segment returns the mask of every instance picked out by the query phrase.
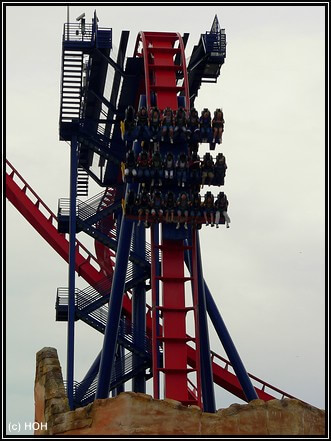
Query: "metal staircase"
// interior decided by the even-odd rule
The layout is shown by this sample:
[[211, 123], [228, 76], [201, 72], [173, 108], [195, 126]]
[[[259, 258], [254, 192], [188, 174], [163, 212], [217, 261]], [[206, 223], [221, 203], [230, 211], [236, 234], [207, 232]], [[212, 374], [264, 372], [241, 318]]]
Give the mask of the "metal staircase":
[[[97, 295], [90, 295], [87, 290], [83, 290], [75, 289], [76, 319], [80, 319], [98, 331], [104, 333], [107, 321], [107, 306], [102, 306], [92, 310], [88, 307], [94, 302]], [[144, 338], [138, 341], [137, 337], [134, 333], [134, 329], [131, 321], [122, 316], [119, 329], [119, 343], [128, 350], [137, 354], [143, 357], [151, 353], [150, 340], [146, 333]], [[68, 302], [68, 288], [58, 288], [56, 304], [57, 316], [57, 321], [66, 321], [65, 312], [67, 310]]]
[[83, 76], [83, 65], [84, 53], [80, 50], [68, 50], [63, 47], [62, 60], [61, 96], [60, 109], [60, 127], [65, 123], [71, 123], [80, 119], [81, 111]]
[[78, 167], [77, 172], [77, 196], [88, 196], [88, 186], [89, 176], [86, 170], [80, 167]]
[[[77, 200], [77, 215], [80, 220], [92, 225], [96, 224], [96, 223], [109, 215], [117, 210], [121, 207], [121, 200], [117, 200], [113, 202], [109, 205], [101, 204], [104, 199], [104, 190], [96, 195], [89, 199], [85, 201]], [[59, 219], [65, 221], [69, 216], [70, 209], [69, 198], [60, 198], [58, 206], [58, 215]]]
[[[109, 392], [113, 390], [124, 383], [133, 378], [139, 373], [144, 371], [151, 366], [151, 359], [147, 356], [144, 358], [140, 357], [137, 359], [136, 355], [132, 353], [128, 353], [122, 357], [117, 357], [115, 361], [110, 383]], [[75, 407], [82, 407], [94, 401], [97, 387], [98, 375], [93, 375], [92, 377], [84, 379], [82, 382], [74, 382], [74, 399]], [[84, 387], [85, 383], [88, 383], [88, 388]], [[83, 392], [80, 391], [82, 388]]]

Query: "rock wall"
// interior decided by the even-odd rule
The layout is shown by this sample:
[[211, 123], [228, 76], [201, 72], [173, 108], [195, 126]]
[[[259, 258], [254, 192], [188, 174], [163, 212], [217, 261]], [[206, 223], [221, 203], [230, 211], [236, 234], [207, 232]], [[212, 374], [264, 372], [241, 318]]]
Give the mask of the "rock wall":
[[187, 407], [172, 399], [155, 400], [149, 395], [139, 393], [125, 392], [114, 398], [98, 400], [82, 408], [70, 412], [64, 389], [60, 365], [58, 361], [56, 349], [50, 348], [45, 348], [37, 353], [37, 364], [35, 386], [35, 421], [41, 423], [47, 423], [47, 429], [35, 431], [35, 435], [173, 435], [299, 435], [304, 436], [325, 434], [325, 411], [316, 408], [300, 401], [287, 399], [270, 401], [254, 400], [247, 404], [233, 404], [228, 408], [219, 410], [216, 414], [205, 413], [195, 406]]
[[[50, 427], [52, 427], [54, 419], [57, 414], [64, 414], [70, 410], [63, 382], [62, 372], [56, 349], [48, 347], [45, 347], [36, 354], [36, 370], [34, 390], [35, 410], [35, 421], [39, 423], [40, 429], [35, 431], [35, 434], [42, 435], [47, 434]], [[45, 426], [47, 422], [47, 430], [43, 429]]]

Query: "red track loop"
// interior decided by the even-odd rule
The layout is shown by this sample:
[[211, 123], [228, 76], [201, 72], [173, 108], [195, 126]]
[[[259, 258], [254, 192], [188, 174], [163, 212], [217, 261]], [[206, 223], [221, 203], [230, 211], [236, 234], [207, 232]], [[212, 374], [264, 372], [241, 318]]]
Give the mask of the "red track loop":
[[[189, 111], [189, 93], [188, 78], [185, 59], [185, 54], [183, 41], [181, 35], [176, 33], [140, 32], [137, 38], [134, 55], [140, 57], [144, 57], [145, 83], [146, 102], [148, 110], [152, 105], [156, 105], [161, 111], [168, 107], [176, 111], [178, 107], [178, 93], [180, 92], [184, 97], [185, 109]], [[178, 85], [177, 73], [183, 78], [183, 85]], [[155, 100], [152, 99], [155, 95]]]

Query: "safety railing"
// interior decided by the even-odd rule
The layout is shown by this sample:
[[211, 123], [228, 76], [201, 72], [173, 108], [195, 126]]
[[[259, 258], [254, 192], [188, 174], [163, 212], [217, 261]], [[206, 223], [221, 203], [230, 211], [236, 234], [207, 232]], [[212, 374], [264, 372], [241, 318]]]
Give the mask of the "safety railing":
[[[116, 201], [109, 205], [100, 209], [99, 208], [105, 192], [101, 192], [90, 200], [84, 201], [77, 199], [76, 210], [76, 214], [80, 220], [85, 221], [98, 213], [102, 216], [104, 210], [107, 210], [107, 214], [111, 210], [120, 207], [122, 201]], [[58, 202], [58, 216], [70, 216], [70, 198], [60, 198]]]
[[193, 382], [188, 378], [187, 377], [188, 383], [188, 388], [189, 390], [196, 399], [198, 396], [198, 392], [197, 388]]
[[[113, 367], [112, 372], [110, 383], [110, 390], [114, 389], [117, 386], [131, 378], [136, 374], [138, 370], [141, 370], [147, 367], [147, 364], [145, 360], [139, 360], [130, 353], [122, 357], [116, 359]], [[98, 375], [94, 376], [96, 377], [85, 378], [82, 382], [74, 382], [74, 392], [75, 400], [76, 404], [81, 405], [85, 405], [89, 402], [93, 400], [96, 392], [98, 380]], [[86, 391], [84, 391], [84, 387], [84, 383], [89, 385]], [[80, 389], [85, 392], [80, 393]], [[91, 378], [94, 380], [91, 382]], [[66, 381], [65, 386], [66, 388]]]
[[77, 23], [65, 23], [63, 33], [63, 42], [86, 42], [86, 43], [94, 41], [94, 32], [93, 25], [89, 23], [90, 24], [86, 24]]
[[[79, 299], [79, 308], [83, 310], [85, 308], [89, 306], [93, 303], [99, 300], [104, 296], [109, 294], [111, 289], [112, 279], [112, 275], [107, 277], [103, 278], [100, 282], [93, 286], [89, 286], [83, 290], [77, 290], [76, 292]], [[126, 284], [132, 281], [134, 277], [134, 273], [133, 266], [132, 262], [129, 262], [126, 277]], [[57, 292], [61, 294], [62, 298], [66, 298], [68, 294], [68, 288], [61, 288], [61, 291]]]
[[[77, 313], [81, 316], [82, 320], [89, 322], [103, 332], [106, 326], [108, 318], [108, 305], [104, 305], [94, 310], [84, 314], [84, 308], [90, 304], [95, 298], [76, 288], [75, 293], [75, 304], [77, 308]], [[128, 347], [136, 348], [147, 354], [151, 354], [151, 342], [149, 336], [146, 334], [142, 337], [136, 334], [134, 326], [130, 320], [124, 317], [122, 317], [120, 321], [119, 330], [119, 336], [126, 342]], [[68, 288], [58, 288], [57, 295], [56, 306], [64, 306], [68, 305]]]
[[206, 32], [204, 36], [203, 37], [203, 41], [206, 53], [210, 53], [213, 55], [224, 56], [226, 47], [225, 34], [215, 33]]
[[[68, 304], [68, 288], [66, 287], [59, 287], [57, 290], [56, 304], [56, 308], [60, 306], [67, 306]], [[76, 287], [75, 292], [75, 306], [77, 306], [77, 295], [79, 291]]]
[[[51, 225], [57, 229], [58, 225], [58, 218], [49, 208], [13, 166], [6, 158], [6, 166], [7, 174], [33, 204], [46, 219], [49, 223]], [[100, 271], [100, 265], [96, 258], [90, 252], [81, 242], [76, 239], [75, 247], [77, 252], [82, 255], [82, 257], [99, 271]], [[63, 233], [59, 233], [67, 239], [68, 235]]]
[[[273, 396], [276, 392], [280, 397], [281, 399], [286, 398], [290, 398], [295, 399], [295, 397], [285, 392], [280, 389], [275, 387], [268, 383], [249, 373], [247, 373], [250, 378], [256, 383], [252, 385], [256, 387], [256, 388], [264, 392], [268, 393], [268, 389]], [[231, 372], [235, 375], [233, 367], [230, 361], [212, 351], [211, 352], [211, 361], [219, 365], [224, 369]], [[218, 363], [215, 362], [218, 361]]]

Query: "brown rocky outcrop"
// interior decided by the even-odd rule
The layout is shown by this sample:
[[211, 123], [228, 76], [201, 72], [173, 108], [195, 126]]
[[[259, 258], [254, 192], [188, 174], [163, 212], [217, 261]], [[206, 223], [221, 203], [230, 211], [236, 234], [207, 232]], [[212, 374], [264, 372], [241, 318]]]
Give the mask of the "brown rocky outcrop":
[[42, 435], [48, 433], [48, 429], [43, 429], [47, 424], [47, 428], [52, 427], [56, 415], [66, 413], [70, 410], [63, 382], [62, 372], [56, 349], [49, 347], [45, 347], [36, 354], [36, 371], [34, 391], [35, 409], [35, 421], [40, 423], [40, 428], [34, 432], [35, 434]]
[[205, 413], [195, 406], [187, 407], [174, 400], [154, 400], [150, 395], [130, 392], [125, 392], [114, 398], [98, 400], [82, 408], [70, 412], [64, 390], [60, 364], [57, 358], [56, 350], [52, 348], [45, 348], [37, 353], [37, 365], [35, 387], [35, 417], [37, 422], [47, 423], [47, 430], [39, 430], [34, 434], [63, 435], [206, 435], [298, 435], [304, 436], [325, 434], [325, 411], [293, 399], [273, 400], [265, 402], [261, 400], [254, 400], [247, 404], [233, 404], [228, 408], [219, 410], [216, 414]]

